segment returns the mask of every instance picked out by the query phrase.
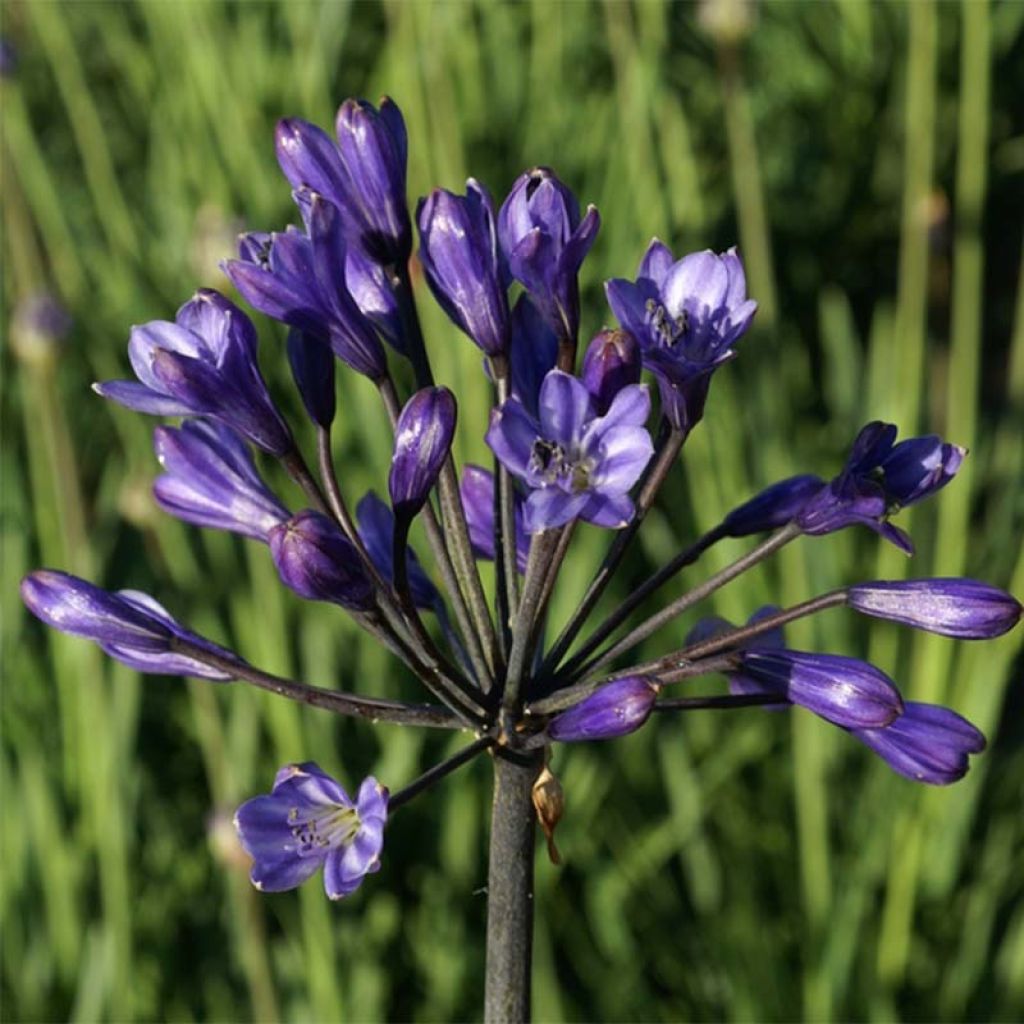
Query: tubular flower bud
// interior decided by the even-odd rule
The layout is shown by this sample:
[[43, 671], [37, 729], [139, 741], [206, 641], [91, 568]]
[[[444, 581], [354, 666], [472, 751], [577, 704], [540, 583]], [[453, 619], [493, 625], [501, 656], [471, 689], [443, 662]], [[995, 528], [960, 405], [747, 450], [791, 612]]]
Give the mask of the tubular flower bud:
[[334, 356], [329, 347], [316, 337], [294, 328], [288, 332], [287, 351], [292, 375], [309, 417], [314, 423], [324, 428], [329, 427], [334, 420], [336, 407]]
[[312, 762], [285, 766], [277, 774], [271, 793], [253, 798], [240, 806], [233, 819], [244, 849], [253, 857], [251, 880], [260, 891], [279, 892], [295, 888], [323, 867], [325, 892], [332, 901], [343, 898], [357, 889], [366, 875], [379, 871], [384, 829], [387, 820], [388, 790], [371, 777], [364, 780], [354, 802], [337, 782]]
[[389, 478], [389, 491], [396, 518], [410, 520], [422, 509], [450, 451], [455, 429], [457, 413], [455, 398], [446, 387], [429, 387], [416, 392], [403, 407], [395, 428], [394, 448]]
[[373, 588], [354, 546], [327, 517], [313, 510], [304, 510], [273, 529], [269, 537], [272, 556], [282, 582], [305, 599], [333, 602], [353, 611], [368, 611], [374, 604]]
[[944, 487], [956, 475], [966, 454], [965, 448], [943, 442], [937, 435], [915, 438], [894, 445], [897, 429], [894, 425], [875, 421], [864, 427], [855, 441], [843, 471], [808, 501], [794, 520], [804, 533], [815, 535], [826, 534], [856, 523], [866, 525], [908, 554], [913, 554], [913, 544], [907, 535], [887, 521], [889, 516], [901, 508], [920, 501]]
[[725, 536], [740, 537], [776, 529], [789, 523], [803, 508], [812, 497], [819, 493], [824, 484], [822, 479], [814, 475], [798, 475], [783, 480], [769, 486], [749, 500], [731, 511], [724, 519], [721, 528]]
[[129, 345], [129, 359], [139, 381], [110, 381], [94, 384], [94, 389], [101, 395], [137, 411], [161, 415], [209, 415], [240, 432], [259, 447], [277, 456], [288, 452], [293, 444], [290, 432], [270, 398], [256, 360], [257, 339], [255, 329], [243, 312], [214, 290], [202, 289], [178, 311], [175, 323], [154, 321], [132, 329]]
[[165, 474], [157, 478], [153, 486], [154, 497], [162, 509], [178, 518], [196, 525], [232, 531], [266, 542], [271, 529], [288, 518], [289, 513], [266, 486], [258, 474], [249, 451], [242, 439], [228, 427], [214, 421], [188, 420], [179, 428], [159, 427], [154, 431], [154, 449]]
[[453, 322], [489, 356], [503, 355], [508, 349], [510, 326], [506, 288], [494, 221], [493, 208], [489, 192], [473, 179], [468, 179], [465, 197], [438, 188], [418, 204], [417, 215], [421, 241], [420, 258], [429, 285], [438, 302]]
[[498, 234], [511, 276], [523, 284], [558, 337], [575, 341], [578, 332], [579, 312], [578, 272], [596, 237], [601, 222], [596, 208], [590, 206], [581, 221], [578, 203], [572, 193], [548, 168], [539, 167], [520, 175], [498, 214]]
[[584, 356], [581, 374], [581, 379], [594, 400], [595, 407], [601, 415], [606, 412], [615, 397], [624, 387], [639, 384], [641, 378], [642, 364], [639, 347], [631, 334], [624, 330], [604, 330], [597, 334], [590, 343]]
[[615, 738], [636, 731], [645, 723], [651, 713], [659, 689], [654, 682], [643, 676], [626, 676], [605, 685], [576, 705], [553, 718], [547, 728], [548, 735], [553, 741], [570, 742]]
[[938, 634], [965, 639], [990, 639], [1006, 633], [1016, 625], [1022, 614], [1021, 604], [1011, 595], [995, 587], [975, 580], [956, 578], [933, 578], [907, 581], [878, 581], [854, 585], [848, 591], [848, 604], [862, 613], [886, 619]]
[[109, 655], [139, 671], [152, 674], [192, 676], [222, 681], [232, 678], [230, 674], [173, 650], [174, 639], [184, 640], [222, 658], [237, 661], [237, 655], [189, 631], [175, 621], [160, 604], [146, 594], [130, 590], [111, 593], [75, 576], [52, 570], [36, 570], [22, 580], [20, 591], [22, 599], [31, 612], [48, 625], [67, 634], [93, 640]]
[[758, 305], [747, 298], [744, 268], [735, 247], [720, 255], [708, 250], [687, 255], [676, 262], [665, 245], [655, 238], [641, 261], [636, 281], [617, 279], [606, 282], [607, 299], [620, 324], [634, 335], [640, 345], [644, 365], [655, 374], [659, 384], [664, 414], [674, 428], [687, 435], [702, 417], [712, 372], [736, 355], [734, 345], [748, 329]]

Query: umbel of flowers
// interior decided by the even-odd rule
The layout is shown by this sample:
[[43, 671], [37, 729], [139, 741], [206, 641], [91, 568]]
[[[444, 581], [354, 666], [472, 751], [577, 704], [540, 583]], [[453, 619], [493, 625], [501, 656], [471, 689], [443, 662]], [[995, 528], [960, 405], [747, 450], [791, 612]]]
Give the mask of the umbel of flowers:
[[[399, 108], [386, 98], [377, 106], [350, 99], [338, 111], [334, 135], [296, 118], [278, 123], [275, 150], [297, 207], [296, 225], [245, 235], [225, 271], [245, 303], [288, 326], [287, 359], [317, 437], [316, 458], [307, 462], [258, 369], [256, 331], [242, 307], [216, 291], [200, 290], [170, 319], [132, 328], [127, 353], [136, 379], [96, 384], [99, 394], [132, 409], [181, 422], [155, 428], [156, 500], [167, 513], [202, 527], [232, 531], [265, 544], [284, 585], [305, 599], [336, 603], [426, 688], [422, 704], [376, 699], [274, 676], [183, 626], [150, 596], [132, 591], [109, 592], [57, 570], [33, 571], [22, 583], [22, 598], [36, 616], [59, 630], [95, 641], [110, 655], [143, 672], [249, 683], [336, 714], [470, 733], [466, 748], [393, 794], [369, 777], [351, 794], [312, 762], [281, 767], [269, 793], [243, 803], [234, 819], [258, 888], [293, 889], [321, 870], [328, 897], [344, 898], [380, 865], [388, 817], [419, 792], [483, 752], [492, 755], [497, 778], [491, 844], [486, 1015], [491, 1021], [527, 1015], [533, 838], [537, 816], [549, 836], [562, 810], [557, 781], [544, 766], [550, 744], [605, 740], [639, 730], [653, 714], [715, 708], [799, 706], [854, 737], [908, 779], [940, 786], [958, 780], [986, 740], [952, 709], [904, 701], [894, 681], [873, 665], [841, 654], [791, 650], [782, 636], [785, 623], [836, 606], [958, 639], [994, 638], [1017, 624], [1022, 606], [1010, 595], [974, 579], [934, 579], [858, 582], [788, 608], [761, 608], [741, 627], [715, 619], [698, 622], [683, 645], [643, 663], [631, 652], [646, 638], [788, 543], [862, 524], [911, 555], [912, 540], [891, 521], [899, 510], [929, 497], [953, 481], [967, 452], [932, 435], [898, 441], [895, 425], [870, 422], [853, 441], [847, 461], [830, 480], [806, 474], [779, 481], [723, 517], [585, 632], [598, 603], [702, 416], [714, 374], [737, 355], [756, 311], [737, 250], [676, 255], [657, 239], [644, 252], [634, 278], [607, 281], [607, 298], [619, 326], [601, 331], [580, 349], [578, 273], [599, 231], [599, 217], [546, 167], [526, 171], [497, 209], [486, 187], [471, 179], [462, 195], [437, 188], [410, 213], [406, 195], [407, 133]], [[451, 453], [459, 399], [433, 377], [409, 278], [416, 221], [426, 284], [451, 321], [485, 356], [480, 383], [494, 395], [489, 424], [475, 424], [494, 456], [493, 466], [457, 465]], [[344, 494], [332, 458], [336, 360], [375, 383], [394, 432], [393, 458], [379, 493]], [[569, 622], [547, 624], [547, 607], [580, 522], [610, 532], [607, 554]], [[640, 622], [631, 622], [640, 605], [718, 541], [759, 537], [741, 557]], [[283, 463], [298, 490], [275, 495], [262, 479], [253, 449]], [[729, 682], [721, 696], [675, 696], [679, 684], [717, 674]], [[430, 575], [408, 545], [410, 526], [421, 519], [432, 554]], [[485, 593], [478, 561], [494, 560], [495, 594]]]

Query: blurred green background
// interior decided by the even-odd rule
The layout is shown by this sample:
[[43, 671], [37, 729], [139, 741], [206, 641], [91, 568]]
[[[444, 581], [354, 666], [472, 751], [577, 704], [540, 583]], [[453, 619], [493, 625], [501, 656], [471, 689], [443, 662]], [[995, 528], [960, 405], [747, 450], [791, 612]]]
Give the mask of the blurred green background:
[[[277, 228], [295, 216], [272, 150], [273, 121], [288, 113], [327, 125], [344, 96], [392, 94], [410, 125], [410, 196], [478, 176], [500, 197], [525, 166], [550, 163], [604, 222], [584, 275], [584, 331], [608, 320], [600, 282], [631, 274], [654, 233], [680, 251], [740, 243], [760, 313], [739, 359], [717, 375], [707, 412], [625, 572], [635, 581], [759, 486], [794, 471], [834, 472], [857, 428], [870, 418], [894, 419], [906, 435], [935, 430], [972, 449], [965, 470], [939, 500], [903, 516], [920, 548], [912, 562], [858, 530], [792, 545], [775, 563], [718, 594], [710, 608], [738, 620], [763, 602], [790, 603], [857, 577], [971, 573], [1024, 594], [1024, 292], [1020, 282], [1024, 160], [1024, 4], [835, 1], [760, 5], [636, 3], [97, 3], [5, 2], [2, 34], [17, 49], [17, 67], [3, 79], [3, 620], [1, 1009], [4, 1020], [442, 1020], [477, 1017], [481, 1005], [489, 768], [483, 759], [404, 809], [390, 826], [383, 867], [350, 901], [330, 906], [318, 885], [267, 898], [252, 890], [228, 818], [240, 799], [267, 788], [279, 764], [311, 757], [352, 785], [370, 771], [397, 789], [463, 740], [339, 721], [242, 688], [142, 677], [27, 619], [15, 591], [21, 574], [41, 564], [152, 592], [184, 619], [268, 669], [369, 694], [414, 695], [412, 683], [333, 608], [303, 605], [279, 587], [264, 548], [160, 517], [150, 501], [152, 422], [93, 397], [89, 381], [125, 374], [128, 325], [170, 315], [198, 284], [227, 287], [217, 268], [240, 228]], [[991, 744], [962, 784], [933, 792], [899, 779], [842, 733], [805, 714], [665, 717], [625, 741], [555, 753], [569, 808], [558, 834], [564, 867], [538, 860], [535, 1005], [538, 1020], [1020, 1020], [1024, 1013], [1024, 739], [1019, 652], [1024, 631], [978, 647], [862, 622], [836, 610], [790, 630], [793, 645], [871, 657], [914, 698], [946, 702], [983, 727]], [[384, 487], [389, 435], [371, 387], [344, 374], [335, 448], [347, 494]], [[461, 397], [459, 457], [481, 460], [486, 400], [477, 351], [420, 295], [436, 371]], [[14, 304], [40, 289], [59, 295], [75, 320], [63, 347], [9, 333]], [[553, 610], [564, 621], [608, 538], [585, 527]], [[292, 422], [305, 429], [286, 375], [281, 329], [261, 321], [263, 366]], [[731, 541], [684, 576], [690, 582], [745, 550]], [[647, 643], [651, 655], [681, 638], [679, 628]]]

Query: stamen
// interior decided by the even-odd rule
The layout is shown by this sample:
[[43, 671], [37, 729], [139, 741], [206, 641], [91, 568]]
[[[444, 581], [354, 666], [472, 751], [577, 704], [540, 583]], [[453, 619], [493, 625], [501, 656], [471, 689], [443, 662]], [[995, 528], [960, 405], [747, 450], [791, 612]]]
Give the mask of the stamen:
[[688, 312], [684, 309], [677, 318], [671, 318], [664, 306], [652, 298], [647, 300], [645, 307], [650, 324], [662, 347], [675, 347], [690, 330], [690, 321]]

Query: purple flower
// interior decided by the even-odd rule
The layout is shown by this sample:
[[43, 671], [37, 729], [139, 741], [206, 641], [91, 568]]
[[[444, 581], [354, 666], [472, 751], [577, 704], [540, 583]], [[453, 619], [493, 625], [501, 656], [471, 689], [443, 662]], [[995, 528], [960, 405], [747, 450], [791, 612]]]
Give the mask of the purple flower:
[[520, 175], [500, 210], [498, 217], [498, 234], [511, 276], [523, 284], [558, 337], [575, 342], [578, 330], [579, 312], [578, 271], [596, 236], [600, 223], [597, 210], [591, 205], [581, 221], [578, 203], [572, 193], [548, 168], [539, 167]]
[[690, 254], [675, 262], [669, 249], [656, 238], [650, 245], [640, 265], [636, 282], [616, 278], [605, 284], [609, 304], [622, 325], [635, 336], [641, 347], [644, 364], [658, 379], [664, 413], [674, 427], [686, 435], [701, 420], [712, 372], [735, 355], [734, 345], [748, 328], [758, 305], [747, 297], [744, 269], [735, 247], [720, 255], [707, 251]]
[[288, 518], [289, 512], [268, 489], [258, 474], [249, 451], [242, 439], [228, 427], [214, 421], [188, 420], [180, 428], [158, 427], [154, 433], [154, 449], [165, 474], [157, 478], [153, 486], [154, 496], [163, 510], [176, 517], [193, 524], [236, 532], [266, 542], [271, 529]]
[[546, 374], [555, 367], [558, 351], [557, 337], [540, 314], [528, 295], [521, 294], [511, 313], [511, 337], [509, 351], [512, 393], [521, 400], [531, 415], [536, 416], [541, 385]]
[[573, 707], [552, 719], [547, 728], [549, 738], [556, 741], [569, 742], [615, 738], [636, 731], [645, 723], [650, 715], [658, 693], [658, 687], [653, 681], [641, 676], [627, 676], [610, 682]]
[[592, 396], [596, 410], [602, 415], [608, 410], [614, 397], [626, 386], [639, 384], [642, 370], [641, 354], [635, 339], [627, 330], [605, 330], [598, 333], [589, 344], [584, 356], [581, 373], [582, 382]]
[[10, 326], [10, 337], [12, 348], [20, 358], [28, 362], [48, 362], [58, 350], [72, 327], [72, 319], [68, 311], [53, 294], [44, 291], [33, 293], [22, 299], [15, 306]]
[[[384, 579], [394, 582], [393, 537], [395, 525], [394, 516], [389, 505], [370, 490], [355, 507], [359, 534], [372, 561]], [[442, 604], [440, 595], [419, 561], [412, 547], [406, 547], [407, 572], [410, 591], [415, 605], [419, 608], [439, 609]]]
[[980, 753], [986, 746], [985, 736], [968, 721], [948, 708], [916, 702], [907, 702], [901, 715], [884, 728], [850, 730], [852, 734], [882, 758], [895, 771], [909, 779], [934, 785], [948, 785], [962, 778], [969, 768], [968, 755]]
[[913, 554], [913, 544], [905, 533], [887, 522], [887, 517], [901, 508], [915, 503], [944, 487], [957, 474], [967, 449], [943, 442], [935, 435], [910, 439], [894, 445], [897, 427], [877, 421], [865, 426], [856, 439], [843, 471], [807, 502], [795, 521], [805, 534], [823, 535], [856, 523], [868, 526], [908, 554]]
[[294, 447], [290, 432], [270, 398], [256, 360], [257, 339], [255, 329], [243, 312], [214, 290], [202, 289], [178, 311], [175, 323], [155, 320], [132, 329], [129, 345], [129, 359], [140, 383], [129, 381], [108, 381], [93, 385], [99, 394], [137, 411], [161, 415], [209, 415], [240, 432], [260, 448], [279, 456]]
[[325, 891], [331, 900], [341, 899], [357, 889], [366, 875], [379, 870], [389, 792], [372, 777], [363, 780], [356, 801], [352, 801], [341, 786], [313, 762], [285, 766], [277, 773], [271, 793], [255, 797], [240, 806], [233, 819], [243, 846], [254, 859], [250, 880], [260, 891], [277, 892], [293, 889], [313, 875], [323, 865]]
[[334, 357], [331, 349], [318, 338], [292, 327], [288, 334], [287, 345], [288, 359], [295, 383], [310, 419], [320, 427], [329, 428], [334, 419], [336, 410], [335, 371]]
[[785, 525], [798, 515], [810, 499], [819, 493], [824, 484], [822, 479], [814, 475], [797, 475], [783, 480], [769, 486], [749, 500], [731, 511], [724, 519], [720, 528], [725, 536], [738, 537], [772, 530]]
[[355, 547], [327, 517], [313, 510], [304, 510], [270, 531], [269, 540], [273, 561], [284, 584], [306, 599], [332, 602], [352, 611], [368, 611], [374, 606], [374, 591]]
[[[491, 472], [477, 465], [467, 464], [464, 468], [460, 486], [461, 499], [465, 508], [470, 538], [474, 553], [479, 558], [491, 561], [495, 559], [494, 540], [494, 478]], [[531, 539], [524, 528], [522, 502], [518, 494], [513, 492], [516, 553], [517, 567], [520, 573], [525, 573]]]
[[740, 662], [746, 688], [741, 692], [758, 692], [778, 695], [782, 699], [805, 707], [826, 720], [847, 728], [879, 728], [887, 725], [902, 713], [902, 700], [892, 681], [874, 666], [850, 657], [759, 647], [743, 651]]
[[510, 326], [506, 288], [495, 228], [492, 201], [486, 189], [474, 180], [468, 179], [466, 196], [459, 196], [442, 189], [436, 189], [416, 208], [421, 240], [420, 257], [429, 286], [447, 315], [489, 356], [504, 354], [508, 349]]
[[1006, 633], [1016, 625], [1022, 615], [1022, 606], [1013, 596], [998, 588], [979, 581], [959, 578], [932, 578], [906, 581], [877, 581], [855, 585], [848, 589], [848, 604], [862, 613], [886, 619], [943, 635], [965, 639], [990, 639]]
[[628, 493], [653, 455], [653, 445], [644, 424], [649, 413], [649, 398], [644, 385], [623, 387], [604, 416], [598, 416], [588, 390], [577, 378], [554, 369], [546, 375], [540, 394], [538, 420], [530, 416], [521, 402], [513, 397], [493, 412], [486, 440], [503, 465], [531, 488], [524, 509], [525, 528], [530, 534], [560, 526], [577, 517], [599, 526], [618, 528], [627, 525], [635, 509]]
[[395, 428], [394, 445], [389, 481], [389, 492], [396, 517], [400, 520], [410, 521], [423, 507], [449, 454], [454, 434], [457, 412], [455, 398], [446, 387], [428, 387], [416, 392], [403, 407]]
[[322, 129], [296, 118], [280, 120], [275, 133], [278, 164], [294, 188], [306, 187], [325, 196], [341, 211], [346, 238], [358, 243], [375, 262], [397, 266], [406, 264], [411, 251], [411, 228], [406, 199], [407, 136], [403, 117], [397, 105], [385, 96], [377, 109], [364, 100], [347, 99], [338, 110], [336, 121], [337, 146]]
[[237, 655], [183, 628], [154, 598], [138, 591], [126, 590], [111, 593], [75, 576], [54, 570], [36, 570], [23, 578], [20, 589], [22, 599], [31, 612], [49, 626], [67, 634], [93, 640], [109, 655], [139, 671], [150, 674], [195, 676], [220, 681], [231, 679], [232, 675], [172, 650], [175, 638], [184, 640], [222, 658], [237, 661]]
[[284, 233], [243, 235], [239, 243], [240, 259], [226, 262], [222, 268], [245, 299], [259, 311], [328, 343], [335, 354], [355, 371], [376, 381], [387, 373], [386, 355], [371, 323], [358, 306], [347, 284], [348, 249], [336, 206], [316, 192], [300, 191], [294, 193], [303, 215], [307, 232], [290, 226]]

